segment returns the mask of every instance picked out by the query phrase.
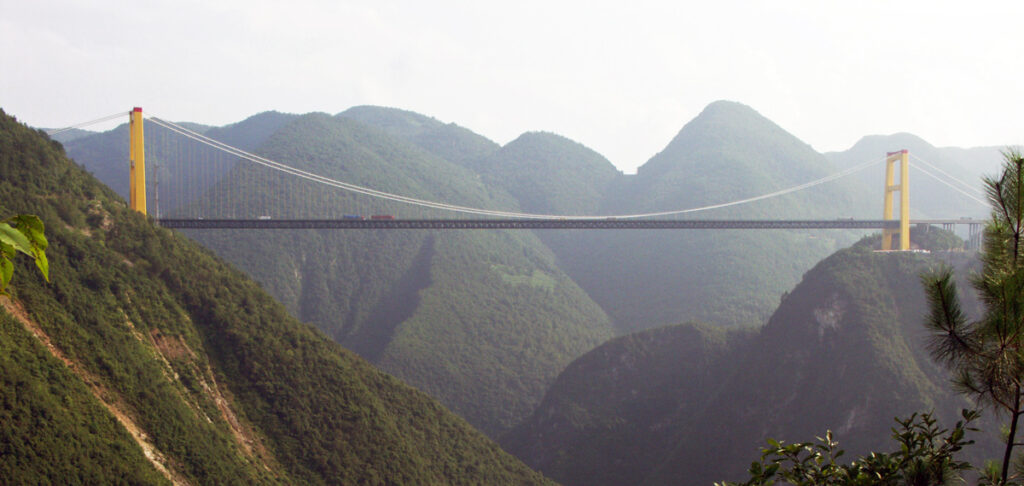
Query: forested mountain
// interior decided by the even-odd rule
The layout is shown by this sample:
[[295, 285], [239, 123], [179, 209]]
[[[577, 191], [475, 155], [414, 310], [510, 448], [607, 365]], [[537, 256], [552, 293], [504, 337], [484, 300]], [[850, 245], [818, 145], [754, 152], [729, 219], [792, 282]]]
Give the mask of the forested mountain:
[[[553, 378], [569, 361], [613, 335], [610, 322], [601, 309], [558, 268], [549, 250], [528, 232], [329, 231], [301, 232], [197, 231], [191, 236], [251, 274], [304, 321], [312, 322], [345, 346], [434, 396], [489, 434], [506, 430], [531, 411]], [[516, 208], [508, 194], [488, 188], [469, 170], [347, 116], [304, 115], [275, 132], [258, 150], [265, 156], [317, 174], [396, 193], [468, 206]], [[226, 196], [237, 214], [287, 216], [292, 207], [303, 204], [305, 181], [283, 178], [264, 169], [239, 166], [236, 173], [197, 202], [202, 207]], [[381, 213], [408, 217], [409, 207], [368, 202], [347, 193], [336, 191], [319, 194], [314, 204], [358, 214]], [[255, 209], [246, 199], [232, 200], [229, 195], [243, 192], [229, 185], [254, 179], [244, 171], [258, 171], [280, 196]]]
[[[533, 416], [500, 440], [507, 450], [565, 484], [594, 485], [641, 484], [675, 447], [677, 415], [702, 410], [710, 390], [718, 386], [718, 381], [736, 367], [735, 357], [749, 346], [752, 332], [693, 323], [641, 331], [614, 339], [574, 361], [556, 380]], [[688, 484], [682, 475], [675, 483]], [[706, 468], [713, 470], [718, 466], [712, 462]], [[758, 444], [750, 444], [752, 452]]]
[[555, 134], [534, 132], [523, 134], [483, 161], [479, 169], [490, 184], [504, 189], [516, 198], [523, 210], [532, 213], [583, 216], [600, 214], [602, 202], [611, 187], [622, 175], [607, 159], [587, 147]]
[[[769, 437], [790, 442], [810, 440], [830, 429], [850, 457], [886, 448], [893, 417], [933, 410], [947, 421], [968, 403], [950, 389], [947, 375], [927, 356], [922, 320], [927, 311], [918, 275], [925, 269], [944, 263], [969, 264], [963, 253], [938, 255], [874, 253], [878, 236], [834, 254], [815, 266], [783, 299], [766, 326], [759, 331], [727, 331], [694, 323], [644, 331], [618, 338], [577, 359], [560, 376], [531, 418], [502, 439], [504, 447], [546, 474], [566, 484], [703, 484], [740, 477]], [[926, 247], [947, 247], [956, 237], [933, 228], [929, 235], [915, 235], [915, 242]], [[990, 437], [974, 437], [990, 448]]]
[[[854, 239], [846, 232], [748, 231], [701, 231], [667, 231], [575, 233], [546, 239], [565, 270], [605, 309], [623, 332], [695, 319], [710, 323], [758, 325], [767, 318], [781, 294], [797, 282], [801, 274], [822, 258]], [[684, 127], [665, 149], [640, 168], [636, 176], [619, 176], [605, 192], [599, 214], [635, 214], [694, 208], [766, 194], [813, 180], [837, 171], [836, 166], [812, 149], [748, 107], [733, 102], [715, 102]], [[842, 185], [822, 185], [801, 192], [744, 205], [686, 214], [681, 217], [706, 219], [824, 219], [855, 216], [857, 193]]]
[[[691, 208], [769, 193], [835, 172], [839, 167], [748, 107], [733, 102], [715, 102], [682, 129], [675, 139], [632, 177], [618, 172], [604, 157], [579, 144], [554, 134], [527, 133], [469, 167], [474, 167], [488, 185], [506, 190], [524, 211], [568, 215], [616, 215]], [[556, 254], [559, 264], [612, 318], [621, 332], [695, 319], [727, 324], [761, 322], [766, 319], [779, 295], [793, 284], [816, 261], [855, 239], [852, 235], [840, 232], [803, 233], [788, 231], [612, 232], [544, 231], [537, 234]], [[686, 215], [699, 218], [825, 218], [854, 216], [860, 191], [848, 184], [821, 186], [810, 191], [739, 207]], [[414, 141], [423, 133], [417, 127], [429, 124], [405, 112], [362, 106], [359, 119]]]
[[0, 112], [0, 214], [35, 213], [45, 221], [51, 282], [44, 282], [25, 259], [17, 259], [12, 296], [0, 299], [0, 478], [15, 484], [530, 484], [547, 482], [430, 398], [385, 374], [306, 324], [301, 324], [251, 280], [190, 241], [127, 209], [124, 201], [64, 157], [60, 145]]
[[[494, 437], [529, 414], [559, 371], [573, 359], [612, 335], [693, 320], [719, 325], [759, 326], [768, 319], [780, 299], [815, 262], [862, 236], [856, 231], [653, 231], [618, 232], [582, 231], [495, 232], [411, 231], [197, 231], [189, 234], [250, 274], [302, 321], [314, 323], [337, 341], [434, 396]], [[746, 105], [718, 101], [708, 107], [634, 175], [624, 175], [593, 150], [553, 133], [526, 133], [503, 147], [460, 126], [399, 109], [362, 106], [337, 114], [284, 115], [270, 111], [228, 127], [203, 129], [211, 136], [320, 175], [414, 197], [476, 207], [562, 214], [617, 215], [692, 208], [757, 196], [805, 183], [870, 159], [883, 158], [889, 144], [864, 143], [846, 153], [823, 156]], [[234, 216], [286, 218], [301, 213], [302, 217], [389, 214], [399, 218], [449, 216], [321, 188], [311, 189], [298, 180], [247, 165], [165, 176], [160, 179], [191, 178], [202, 188], [178, 204], [160, 202], [165, 212], [226, 205]], [[884, 171], [877, 165], [864, 180], [844, 179], [768, 200], [684, 215], [689, 218], [798, 219], [879, 218], [882, 184], [869, 181]], [[69, 154], [115, 188], [126, 180], [127, 136], [123, 129], [69, 142]], [[162, 132], [147, 124], [147, 137], [157, 165], [174, 149], [162, 149]], [[944, 215], [943, 205], [955, 198], [921, 198], [920, 213]], [[120, 137], [121, 147], [96, 150], [94, 137]], [[237, 195], [247, 189], [260, 195], [255, 201]], [[961, 160], [950, 149], [941, 149], [950, 161]], [[237, 177], [220, 180], [229, 171]]]

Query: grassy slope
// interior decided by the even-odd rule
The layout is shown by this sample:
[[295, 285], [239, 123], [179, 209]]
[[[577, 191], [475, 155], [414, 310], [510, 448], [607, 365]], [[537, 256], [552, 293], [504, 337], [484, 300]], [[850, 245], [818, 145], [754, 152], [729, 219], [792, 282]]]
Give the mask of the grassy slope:
[[[126, 209], [123, 202], [64, 158], [59, 147], [4, 115], [0, 121], [0, 207], [3, 214], [29, 212], [40, 215], [47, 225], [52, 284], [42, 283], [23, 260], [18, 263], [15, 297], [59, 350], [105, 389], [104, 398], [118, 403], [133, 417], [179, 475], [194, 484], [285, 483], [521, 484], [545, 481], [431, 399], [379, 371], [306, 325], [300, 324], [252, 282], [190, 242], [158, 227]], [[20, 386], [64, 395], [57, 402], [44, 396], [28, 405], [46, 407], [55, 424], [91, 416], [88, 434], [102, 434], [99, 444], [71, 426], [62, 431], [41, 423], [30, 427], [34, 442], [12, 469], [33, 481], [63, 466], [44, 467], [35, 462], [63, 432], [68, 468], [84, 453], [95, 462], [83, 475], [100, 469], [104, 482], [156, 477], [153, 470], [139, 460], [141, 454], [82, 391], [55, 360], [39, 356], [38, 346], [25, 348], [27, 357], [17, 363], [3, 361], [4, 380], [14, 380]], [[25, 342], [25, 334], [5, 316], [2, 321], [5, 342]], [[237, 420], [229, 420], [225, 403]]]

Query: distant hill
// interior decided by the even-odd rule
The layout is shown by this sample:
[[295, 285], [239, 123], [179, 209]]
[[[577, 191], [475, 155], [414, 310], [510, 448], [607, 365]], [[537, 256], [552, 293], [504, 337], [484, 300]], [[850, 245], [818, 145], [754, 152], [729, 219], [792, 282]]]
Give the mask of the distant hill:
[[[931, 410], [950, 421], [967, 402], [950, 390], [947, 374], [929, 358], [924, 346], [922, 318], [926, 303], [917, 277], [922, 270], [949, 261], [961, 266], [970, 263], [961, 253], [941, 256], [872, 253], [877, 236], [833, 255], [820, 262], [784, 297], [767, 325], [758, 332], [732, 332], [691, 324], [649, 330], [615, 339], [574, 361], [558, 379], [531, 418], [501, 439], [504, 448], [564, 484], [709, 484], [714, 481], [739, 479], [769, 437], [790, 442], [811, 440], [830, 428], [849, 457], [887, 447], [893, 417]], [[933, 228], [931, 236], [915, 235], [915, 242], [949, 246], [949, 234]], [[989, 437], [973, 437], [993, 451]]]
[[[732, 102], [715, 102], [682, 130], [676, 138], [633, 177], [617, 171], [603, 156], [582, 145], [554, 134], [529, 132], [472, 165], [489, 187], [497, 187], [512, 195], [524, 211], [568, 215], [628, 214], [694, 207], [754, 196], [803, 183], [839, 170], [834, 164], [748, 107]], [[571, 276], [612, 318], [621, 332], [695, 319], [724, 324], [754, 324], [765, 321], [779, 295], [816, 261], [857, 237], [843, 232], [732, 231], [610, 232], [538, 231], [537, 236], [554, 251], [559, 267]], [[797, 194], [745, 206], [684, 216], [700, 218], [823, 218], [852, 216], [859, 194], [845, 185], [820, 187], [807, 194]], [[390, 109], [363, 107], [356, 110], [365, 121], [417, 144], [426, 127], [443, 126], [435, 120]]]
[[[1002, 147], [952, 148], [937, 148], [915, 135], [903, 133], [884, 136], [878, 135], [864, 137], [846, 151], [829, 153], [825, 156], [840, 166], [850, 166], [875, 159], [882, 160], [887, 153], [905, 149], [909, 151], [911, 169], [910, 176], [911, 218], [960, 217], [986, 218], [988, 210], [987, 206], [965, 196], [962, 191], [984, 201], [981, 177], [998, 173], [1002, 159], [1001, 153]], [[885, 182], [884, 164], [878, 168], [861, 172], [857, 177], [869, 196], [863, 204], [873, 217], [882, 216], [883, 190]], [[953, 183], [955, 190], [932, 176], [937, 176], [948, 183], [950, 176], [967, 184]]]
[[[62, 143], [66, 143], [79, 138], [95, 135], [98, 132], [80, 129], [69, 129], [71, 130], [62, 131], [51, 136], [52, 139]], [[53, 129], [41, 129], [48, 132]]]
[[[623, 332], [693, 320], [730, 325], [758, 325], [766, 320], [781, 294], [798, 281], [800, 275], [820, 259], [856, 238], [852, 233], [837, 231], [700, 231], [668, 231], [571, 233], [558, 238], [545, 238], [558, 257], [562, 267], [605, 309]], [[634, 214], [701, 207], [766, 194], [823, 177], [838, 170], [836, 166], [788, 133], [747, 106], [730, 102], [715, 102], [684, 127], [672, 141], [633, 176], [618, 176], [606, 189], [597, 214]], [[845, 186], [823, 185], [808, 190], [750, 204], [676, 216], [692, 219], [824, 219], [855, 216], [857, 194]]]
[[[832, 173], [835, 167], [809, 146], [749, 107], [735, 102], [717, 101], [707, 106], [700, 115], [688, 123], [663, 150], [638, 169], [635, 193], [651, 194], [640, 203], [649, 208], [666, 208], [669, 203], [690, 205], [729, 201], [753, 195], [757, 190], [774, 185], [787, 186], [809, 181]], [[782, 209], [795, 215], [811, 210], [800, 202], [824, 198], [821, 192], [808, 193], [771, 200], [767, 203], [715, 212], [718, 216], [742, 213], [768, 214]], [[837, 201], [846, 205], [852, 201]]]
[[600, 211], [602, 201], [610, 188], [622, 175], [605, 157], [578, 143], [555, 134], [534, 132], [522, 135], [491, 155], [480, 164], [480, 171], [490, 184], [504, 189], [516, 198], [523, 210], [532, 213], [570, 215], [595, 215]]
[[354, 119], [365, 125], [377, 128], [394, 137], [404, 139], [433, 154], [438, 157], [470, 169], [476, 169], [480, 161], [500, 148], [496, 143], [470, 130], [451, 123], [445, 124], [433, 118], [404, 110], [371, 106], [352, 107], [336, 116]]
[[40, 215], [46, 225], [51, 283], [44, 283], [25, 259], [18, 259], [12, 297], [0, 297], [0, 471], [5, 482], [20, 484], [528, 484], [547, 482], [426, 395], [381, 372], [311, 327], [297, 321], [252, 281], [194, 243], [126, 209], [124, 201], [64, 157], [59, 145], [0, 112], [0, 216], [28, 212]]

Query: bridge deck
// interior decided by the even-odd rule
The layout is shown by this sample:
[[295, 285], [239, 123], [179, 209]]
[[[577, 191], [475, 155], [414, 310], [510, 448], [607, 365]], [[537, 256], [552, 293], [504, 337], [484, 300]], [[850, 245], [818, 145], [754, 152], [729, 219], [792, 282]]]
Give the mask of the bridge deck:
[[[388, 220], [354, 219], [182, 219], [162, 218], [157, 220], [160, 225], [169, 228], [206, 229], [230, 228], [249, 229], [872, 229], [899, 228], [899, 222], [895, 220], [861, 220], [845, 219], [823, 220], [668, 220], [646, 219], [392, 219]], [[983, 224], [982, 220], [950, 219], [946, 220], [912, 220], [912, 224]]]

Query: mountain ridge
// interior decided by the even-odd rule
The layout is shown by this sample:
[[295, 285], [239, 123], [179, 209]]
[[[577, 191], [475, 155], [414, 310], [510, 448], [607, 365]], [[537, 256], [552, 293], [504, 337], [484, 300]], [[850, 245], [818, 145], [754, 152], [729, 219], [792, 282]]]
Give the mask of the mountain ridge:
[[[428, 392], [486, 432], [495, 434], [508, 428], [531, 410], [548, 383], [568, 361], [613, 334], [606, 315], [556, 265], [548, 250], [530, 233], [497, 232], [325, 231], [267, 234], [237, 231], [203, 231], [190, 234], [253, 275], [303, 320], [316, 324], [331, 337], [399, 377]], [[308, 171], [378, 189], [469, 206], [515, 206], [515, 199], [485, 183], [470, 170], [417, 145], [347, 116], [316, 114], [299, 117], [269, 137], [259, 153], [276, 160], [286, 161]], [[268, 200], [257, 212], [247, 201], [231, 198], [243, 189], [229, 181], [200, 200], [200, 206], [226, 200], [237, 214], [290, 216], [292, 209], [309, 201]], [[321, 192], [313, 202], [319, 207], [359, 214], [387, 214], [409, 218], [409, 208], [393, 203], [382, 205], [351, 194]], [[269, 172], [240, 167], [234, 181], [250, 181], [258, 187], [274, 187], [283, 194], [305, 197], [304, 182], [280, 178]], [[404, 128], [408, 114], [388, 110], [380, 115], [388, 121], [401, 114], [396, 126]], [[444, 125], [425, 120], [428, 129]], [[291, 250], [284, 255], [275, 250], [286, 246]]]
[[[820, 259], [857, 240], [859, 232], [769, 231], [579, 232], [555, 230], [494, 235], [484, 233], [350, 232], [342, 239], [321, 231], [301, 234], [302, 246], [288, 232], [268, 232], [244, 238], [239, 232], [190, 232], [251, 274], [302, 320], [314, 323], [339, 342], [434, 395], [495, 437], [529, 414], [560, 370], [574, 358], [611, 336], [692, 320], [727, 326], [756, 326], [767, 322], [779, 300]], [[367, 106], [353, 108], [337, 114], [263, 115], [286, 122], [254, 138], [252, 150], [275, 159], [301, 161], [305, 168], [365, 186], [438, 201], [504, 210], [569, 214], [621, 214], [702, 206], [769, 193], [848, 167], [851, 162], [830, 160], [751, 108], [735, 102], [715, 102], [681, 130], [638, 175], [622, 175], [601, 154], [557, 134], [529, 132], [502, 147], [460, 126], [404, 110]], [[780, 198], [686, 217], [877, 218], [869, 185], [836, 182]], [[438, 215], [390, 203], [371, 203], [354, 196], [318, 193], [315, 204], [291, 199], [301, 191], [271, 192], [270, 188], [294, 187], [292, 180], [256, 178], [265, 197], [255, 205], [235, 208], [244, 217], [290, 218], [289, 205], [361, 215], [386, 214], [402, 219]], [[231, 182], [209, 181], [208, 203], [232, 189]], [[450, 333], [467, 345], [455, 350], [437, 339]], [[504, 334], [517, 325], [530, 332]], [[448, 350], [438, 359], [429, 355], [438, 349]], [[244, 169], [244, 173], [261, 177], [255, 169]], [[529, 354], [544, 348], [546, 357]]]
[[[0, 112], [0, 214], [36, 213], [46, 224], [51, 282], [36, 278], [26, 259], [15, 259], [18, 277], [11, 289], [12, 297], [61, 354], [87, 374], [75, 375], [7, 310], [0, 311], [0, 451], [0, 471], [6, 480], [27, 484], [80, 480], [90, 484], [187, 482], [191, 484], [486, 483], [548, 483], [546, 479], [522, 465], [432, 398], [383, 373], [311, 327], [296, 320], [254, 282], [195, 243], [128, 209], [124, 201], [65, 157], [59, 145]], [[100, 396], [116, 404], [153, 443], [153, 453], [163, 456], [171, 478], [162, 475], [89, 387], [100, 387]]]

